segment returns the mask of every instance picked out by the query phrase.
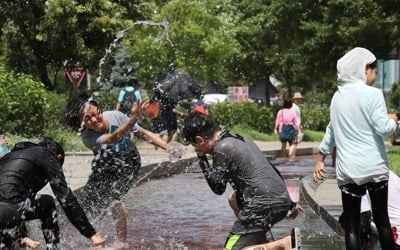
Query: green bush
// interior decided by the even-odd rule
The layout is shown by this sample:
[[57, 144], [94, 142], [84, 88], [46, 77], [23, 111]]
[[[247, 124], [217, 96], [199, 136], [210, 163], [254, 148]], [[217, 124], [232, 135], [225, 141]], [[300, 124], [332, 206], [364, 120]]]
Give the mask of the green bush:
[[40, 134], [40, 137], [45, 136], [50, 136], [52, 137], [63, 146], [64, 150], [69, 151], [76, 151], [87, 150], [83, 145], [83, 144], [77, 133], [64, 125], [63, 120], [65, 109], [67, 102], [67, 96], [63, 94], [58, 94], [54, 92], [46, 92], [46, 103], [44, 111], [45, 123], [43, 130]]
[[329, 114], [329, 108], [327, 107], [321, 107], [313, 105], [303, 105], [299, 108], [301, 108], [302, 123], [303, 129], [319, 131], [325, 131], [326, 127], [329, 122], [330, 119]]
[[102, 110], [104, 111], [115, 110], [116, 105], [118, 100], [119, 90], [117, 89], [113, 89], [111, 90], [103, 90], [96, 92], [93, 96], [94, 99], [99, 102]]
[[274, 117], [272, 113], [270, 108], [266, 106], [258, 106], [257, 104], [250, 102], [241, 102], [237, 103], [220, 103], [210, 106], [209, 110], [210, 116], [215, 122], [229, 129], [233, 128], [235, 126], [240, 124], [251, 128], [264, 133], [270, 133], [273, 131], [274, 121]]
[[388, 105], [389, 107], [389, 109], [393, 109], [396, 113], [397, 112], [399, 111], [400, 93], [400, 83], [394, 83], [392, 87], [392, 91], [390, 92]]
[[42, 84], [34, 80], [29, 75], [9, 73], [2, 68], [0, 68], [0, 104], [1, 108], [0, 117], [1, 130], [9, 133], [25, 135], [34, 135], [40, 133], [44, 127], [45, 123], [43, 110], [45, 109], [46, 101], [46, 93]]
[[[241, 102], [237, 103], [220, 103], [212, 105], [209, 107], [210, 116], [215, 122], [229, 129], [239, 125], [250, 128], [263, 133], [272, 133], [273, 131], [276, 115], [279, 108], [276, 107], [260, 106], [254, 103], [248, 102]], [[301, 111], [303, 128], [309, 130], [324, 131], [329, 121], [329, 107], [322, 107], [315, 105], [301, 105]]]

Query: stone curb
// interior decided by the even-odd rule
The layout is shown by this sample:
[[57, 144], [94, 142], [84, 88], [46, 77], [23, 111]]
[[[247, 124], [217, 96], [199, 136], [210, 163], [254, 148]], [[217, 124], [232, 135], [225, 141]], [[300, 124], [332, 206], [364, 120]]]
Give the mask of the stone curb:
[[[306, 178], [303, 178], [301, 182], [301, 190], [303, 194], [305, 199], [309, 205], [315, 212], [317, 214], [340, 236], [344, 236], [344, 232], [342, 227], [341, 227], [339, 223], [338, 218], [333, 215], [326, 209], [315, 201], [309, 193], [309, 192], [311, 188], [307, 183], [307, 182]], [[340, 204], [335, 207], [340, 207], [341, 209], [341, 204]], [[308, 176], [311, 177], [312, 179], [312, 176]]]

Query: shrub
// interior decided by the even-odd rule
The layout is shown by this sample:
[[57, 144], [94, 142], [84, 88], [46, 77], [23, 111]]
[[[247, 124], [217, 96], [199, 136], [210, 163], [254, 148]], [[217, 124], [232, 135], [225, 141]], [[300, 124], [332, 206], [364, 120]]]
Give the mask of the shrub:
[[2, 68], [0, 68], [0, 107], [1, 105], [0, 119], [1, 129], [9, 133], [25, 135], [33, 135], [41, 132], [45, 124], [43, 111], [46, 105], [45, 90], [42, 84], [32, 79], [30, 76], [22, 74], [16, 74], [7, 72]]
[[[221, 103], [210, 105], [209, 111], [212, 119], [217, 123], [231, 130], [234, 126], [241, 125], [256, 130], [263, 133], [272, 133], [274, 126], [276, 114], [279, 109], [277, 106], [270, 107], [266, 106], [259, 106], [254, 103], [248, 102], [241, 102], [237, 103]], [[319, 131], [324, 131], [329, 121], [329, 108], [315, 105], [301, 105], [302, 124], [304, 129]]]
[[215, 122], [230, 129], [239, 124], [243, 125], [264, 133], [271, 133], [273, 130], [274, 122], [274, 118], [272, 113], [269, 107], [265, 106], [258, 106], [257, 104], [250, 102], [240, 102], [238, 103], [221, 103], [215, 104], [210, 106], [209, 110], [210, 116]]
[[100, 103], [100, 106], [103, 111], [114, 110], [115, 110], [116, 105], [118, 100], [119, 90], [117, 89], [114, 89], [110, 90], [103, 90], [96, 92], [93, 96], [94, 99]]
[[329, 116], [329, 108], [327, 107], [323, 107], [312, 105], [303, 105], [301, 107], [302, 125], [304, 129], [319, 131], [325, 131], [326, 127], [329, 122], [330, 117]]

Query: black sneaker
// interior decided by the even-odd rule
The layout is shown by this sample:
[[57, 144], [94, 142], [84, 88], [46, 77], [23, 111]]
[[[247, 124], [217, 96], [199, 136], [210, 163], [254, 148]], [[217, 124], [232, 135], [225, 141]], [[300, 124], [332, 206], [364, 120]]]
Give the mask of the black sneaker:
[[291, 234], [291, 238], [292, 250], [300, 250], [302, 249], [301, 244], [301, 236], [300, 229], [296, 227], [292, 229]]

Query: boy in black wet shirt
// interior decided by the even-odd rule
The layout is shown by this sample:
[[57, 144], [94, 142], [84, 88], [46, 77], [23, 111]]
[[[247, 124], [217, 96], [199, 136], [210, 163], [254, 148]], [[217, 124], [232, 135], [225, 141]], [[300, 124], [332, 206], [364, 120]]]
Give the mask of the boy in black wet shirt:
[[[209, 117], [198, 113], [192, 113], [184, 120], [183, 136], [195, 149], [199, 157], [199, 162], [208, 184], [215, 194], [221, 195], [225, 192], [227, 183], [231, 185], [236, 195], [236, 200], [239, 210], [237, 214], [238, 220], [234, 223], [225, 245], [225, 249], [253, 249], [257, 247], [267, 247], [271, 249], [286, 247], [299, 249], [299, 235], [298, 228], [292, 235], [277, 241], [266, 244], [266, 232], [270, 230], [272, 226], [286, 217], [290, 211], [290, 218], [295, 218], [302, 209], [299, 205], [291, 201], [284, 182], [278, 171], [272, 166], [265, 156], [255, 144], [245, 138], [217, 128]], [[209, 165], [205, 154], [212, 154], [213, 166]], [[256, 244], [264, 244], [256, 246]]]
[[[40, 219], [43, 233], [48, 249], [57, 249], [60, 240], [59, 235], [59, 228], [57, 220], [57, 213], [53, 197], [49, 195], [37, 195], [38, 192], [48, 183], [64, 211], [70, 221], [79, 231], [83, 235], [91, 240], [93, 246], [104, 245], [105, 241], [102, 236], [96, 233], [66, 182], [62, 169], [65, 154], [61, 146], [52, 139], [47, 137], [39, 143], [23, 142], [17, 143], [12, 151], [4, 156], [0, 160], [0, 248], [7, 247], [14, 242], [2, 242], [19, 236], [17, 235], [7, 235], [7, 233], [13, 233], [21, 229], [25, 221]], [[26, 236], [23, 233], [20, 237]]]

